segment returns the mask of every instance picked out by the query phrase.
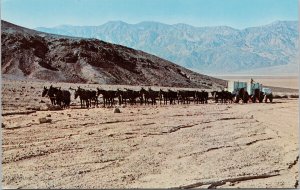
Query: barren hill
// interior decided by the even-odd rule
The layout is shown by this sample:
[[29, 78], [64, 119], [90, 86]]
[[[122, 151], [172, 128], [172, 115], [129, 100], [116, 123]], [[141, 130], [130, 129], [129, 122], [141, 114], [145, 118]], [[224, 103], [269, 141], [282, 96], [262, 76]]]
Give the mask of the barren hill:
[[207, 88], [205, 89], [219, 88], [225, 84], [225, 81], [196, 73], [163, 59], [150, 54], [123, 46], [109, 43], [95, 39], [78, 38], [72, 37], [49, 34], [21, 27], [5, 21], [1, 21], [2, 27], [2, 76], [8, 76], [20, 79], [40, 80], [60, 82], [112, 84], [137, 85], [150, 85], [197, 88]]

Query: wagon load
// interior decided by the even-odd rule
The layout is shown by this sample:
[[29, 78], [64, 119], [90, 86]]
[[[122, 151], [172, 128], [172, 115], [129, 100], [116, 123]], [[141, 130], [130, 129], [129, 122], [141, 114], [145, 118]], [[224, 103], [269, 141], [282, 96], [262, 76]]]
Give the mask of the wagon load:
[[227, 90], [232, 93], [235, 94], [237, 94], [238, 93], [240, 89], [244, 88], [245, 90], [247, 87], [247, 82], [233, 81], [229, 81], [228, 84], [228, 88]]
[[252, 83], [254, 82], [250, 83], [252, 82], [248, 83], [247, 90], [248, 91], [250, 95], [254, 95], [255, 93], [255, 91], [262, 91], [262, 84], [258, 83]]

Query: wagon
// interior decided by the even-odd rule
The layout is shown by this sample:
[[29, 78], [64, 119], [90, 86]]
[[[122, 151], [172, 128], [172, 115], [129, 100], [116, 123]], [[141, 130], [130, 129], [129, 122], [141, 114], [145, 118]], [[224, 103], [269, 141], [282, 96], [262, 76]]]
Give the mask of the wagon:
[[254, 104], [257, 100], [261, 103], [265, 98], [265, 103], [269, 99], [270, 102], [272, 102], [273, 98], [272, 92], [270, 88], [263, 88], [263, 86], [261, 83], [253, 82], [252, 78], [251, 80], [247, 82], [235, 81], [229, 81], [228, 83], [227, 90], [233, 94], [235, 95], [235, 101], [237, 104], [241, 98], [245, 104], [246, 103], [251, 99], [251, 100]]

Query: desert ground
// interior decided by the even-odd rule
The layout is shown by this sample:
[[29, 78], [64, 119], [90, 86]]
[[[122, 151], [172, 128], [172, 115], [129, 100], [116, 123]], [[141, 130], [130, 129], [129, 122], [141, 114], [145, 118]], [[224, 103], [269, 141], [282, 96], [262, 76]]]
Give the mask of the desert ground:
[[[291, 98], [275, 99], [273, 103], [225, 104], [216, 104], [211, 99], [207, 105], [196, 104], [182, 105], [135, 105], [119, 106], [122, 113], [113, 113], [114, 107], [108, 108], [99, 107], [88, 109], [80, 109], [78, 100], [72, 95], [72, 105], [70, 109], [51, 111], [47, 110], [50, 100], [40, 95], [44, 85], [49, 86], [51, 83], [23, 81], [3, 80], [2, 85], [2, 162], [3, 172], [2, 187], [7, 188], [161, 188], [241, 188], [245, 187], [254, 188], [292, 188], [297, 187], [299, 170], [298, 165], [299, 154], [298, 133], [298, 99]], [[60, 86], [65, 89], [71, 87], [75, 88], [78, 84], [55, 83], [54, 86]], [[95, 88], [100, 85], [86, 85], [79, 85], [86, 88]], [[46, 117], [50, 123], [40, 123], [39, 119]], [[101, 86], [106, 89], [115, 88], [115, 86]]]

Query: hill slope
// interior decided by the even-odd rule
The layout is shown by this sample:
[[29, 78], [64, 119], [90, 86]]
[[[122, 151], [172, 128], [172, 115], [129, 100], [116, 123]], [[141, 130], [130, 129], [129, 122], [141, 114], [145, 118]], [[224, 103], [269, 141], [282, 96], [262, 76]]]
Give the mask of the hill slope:
[[239, 72], [251, 69], [265, 68], [282, 65], [289, 67], [291, 64], [293, 67], [296, 60], [298, 49], [298, 21], [277, 21], [265, 26], [247, 28], [240, 30], [225, 26], [209, 27], [195, 27], [184, 24], [169, 25], [155, 22], [144, 22], [136, 24], [129, 24], [119, 21], [114, 21], [98, 26], [69, 26], [65, 25], [52, 28], [37, 28], [37, 30], [52, 33], [82, 37], [95, 38], [145, 51], [164, 58], [187, 68], [207, 73], [228, 73]]
[[119, 45], [110, 44], [96, 39], [86, 39], [55, 35], [39, 32], [14, 25], [2, 20], [2, 74], [13, 76], [17, 78], [26, 79], [54, 81], [61, 82], [77, 82], [107, 84], [142, 85], [152, 85], [180, 87], [218, 88], [223, 85], [225, 81], [196, 73], [160, 58], [149, 54]]

